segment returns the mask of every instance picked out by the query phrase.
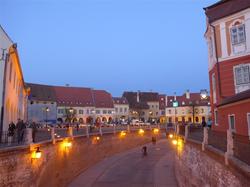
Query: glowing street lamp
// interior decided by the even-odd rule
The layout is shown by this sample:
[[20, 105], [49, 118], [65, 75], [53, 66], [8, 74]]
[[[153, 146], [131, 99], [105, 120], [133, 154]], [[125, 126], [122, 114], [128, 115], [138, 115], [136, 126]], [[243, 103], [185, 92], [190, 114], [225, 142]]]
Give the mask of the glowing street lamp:
[[154, 134], [158, 134], [159, 133], [159, 129], [158, 128], [154, 128], [153, 130]]
[[177, 145], [178, 141], [175, 139], [171, 141], [173, 142], [172, 143], [175, 145]]
[[145, 131], [143, 129], [139, 129], [138, 133], [140, 134], [138, 135], [144, 135]]
[[32, 152], [32, 157], [31, 155], [32, 159], [40, 159], [42, 155], [42, 152], [41, 152], [39, 147], [37, 147], [35, 151]]
[[121, 131], [120, 134], [121, 139], [122, 138], [126, 136], [128, 134], [124, 131]]
[[172, 139], [173, 138], [173, 134], [169, 134], [169, 138]]

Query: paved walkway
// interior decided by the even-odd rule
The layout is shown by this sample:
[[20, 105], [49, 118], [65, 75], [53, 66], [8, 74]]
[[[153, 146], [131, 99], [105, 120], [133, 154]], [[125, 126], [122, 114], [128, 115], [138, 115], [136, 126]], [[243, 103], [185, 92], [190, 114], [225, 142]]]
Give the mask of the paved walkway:
[[148, 144], [148, 156], [142, 158], [141, 147], [107, 158], [94, 166], [90, 168], [83, 173], [78, 176], [68, 187], [176, 187], [177, 184], [174, 172], [174, 152], [169, 147], [169, 143], [165, 140], [161, 140], [155, 145]]

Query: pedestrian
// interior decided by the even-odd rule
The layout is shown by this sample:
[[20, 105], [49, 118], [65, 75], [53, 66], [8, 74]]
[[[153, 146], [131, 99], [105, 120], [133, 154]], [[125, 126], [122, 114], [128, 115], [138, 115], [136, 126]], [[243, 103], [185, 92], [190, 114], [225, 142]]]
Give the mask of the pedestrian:
[[203, 128], [207, 126], [207, 124], [204, 118], [203, 117], [202, 122], [201, 124]]
[[79, 130], [79, 123], [77, 123], [76, 125], [77, 133]]
[[212, 122], [211, 118], [209, 118], [207, 124], [207, 125], [210, 129], [212, 126]]
[[19, 144], [21, 142], [21, 138], [22, 128], [22, 123], [20, 119], [18, 119], [18, 121], [16, 125], [17, 130], [18, 142]]
[[147, 146], [143, 146], [142, 149], [143, 156], [147, 156]]
[[37, 130], [37, 124], [34, 122], [32, 122], [30, 126], [30, 127], [32, 130], [32, 138], [33, 144], [35, 142], [35, 138]]
[[16, 127], [14, 123], [12, 121], [9, 125], [8, 130], [8, 141], [9, 143], [13, 142], [13, 140], [15, 132]]

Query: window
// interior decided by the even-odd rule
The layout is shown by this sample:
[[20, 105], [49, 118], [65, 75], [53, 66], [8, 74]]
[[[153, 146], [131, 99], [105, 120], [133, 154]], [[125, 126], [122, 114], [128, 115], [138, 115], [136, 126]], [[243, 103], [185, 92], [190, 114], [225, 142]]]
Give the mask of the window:
[[238, 67], [235, 67], [234, 72], [235, 70], [235, 79], [236, 85], [246, 84], [250, 83], [250, 76], [249, 65], [242, 65]]
[[244, 24], [240, 24], [240, 25], [233, 26], [231, 29], [231, 41], [232, 45], [237, 45], [243, 43], [247, 42], [246, 41], [245, 30], [245, 26]]
[[229, 115], [229, 127], [231, 130], [235, 130], [235, 115]]
[[100, 110], [96, 110], [96, 114], [100, 114]]
[[79, 114], [83, 114], [83, 110], [80, 109], [79, 112]]
[[216, 109], [214, 112], [214, 119], [215, 125], [218, 125], [218, 111]]
[[112, 114], [112, 111], [110, 110], [108, 110], [108, 114]]
[[210, 37], [208, 45], [209, 49], [209, 56], [212, 57], [213, 57], [213, 42], [212, 37]]
[[215, 73], [213, 73], [212, 76], [212, 85], [213, 99], [213, 103], [216, 103], [217, 102], [216, 97], [216, 84]]
[[171, 114], [171, 110], [167, 111], [170, 113], [168, 114]]
[[123, 108], [120, 108], [120, 113], [124, 112], [123, 111]]
[[115, 108], [116, 113], [118, 113], [118, 108]]
[[127, 108], [124, 108], [124, 113], [128, 112], [127, 111]]
[[103, 110], [103, 114], [107, 114], [107, 110]]
[[58, 109], [58, 114], [63, 114], [64, 113], [64, 109]]
[[89, 109], [87, 109], [86, 113], [89, 114]]

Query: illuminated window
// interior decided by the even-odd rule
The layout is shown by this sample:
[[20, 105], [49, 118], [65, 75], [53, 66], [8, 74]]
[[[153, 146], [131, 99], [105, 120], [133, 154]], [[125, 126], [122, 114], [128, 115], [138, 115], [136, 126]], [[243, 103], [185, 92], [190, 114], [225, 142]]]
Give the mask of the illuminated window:
[[236, 85], [246, 84], [250, 83], [250, 76], [249, 65], [246, 65], [242, 66], [242, 65], [238, 67], [235, 67], [234, 71], [235, 73], [235, 79]]

